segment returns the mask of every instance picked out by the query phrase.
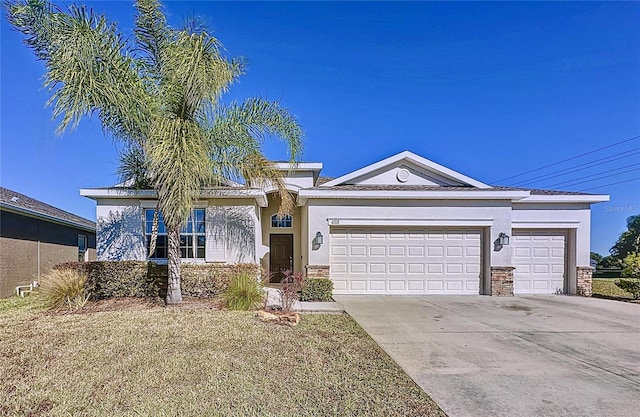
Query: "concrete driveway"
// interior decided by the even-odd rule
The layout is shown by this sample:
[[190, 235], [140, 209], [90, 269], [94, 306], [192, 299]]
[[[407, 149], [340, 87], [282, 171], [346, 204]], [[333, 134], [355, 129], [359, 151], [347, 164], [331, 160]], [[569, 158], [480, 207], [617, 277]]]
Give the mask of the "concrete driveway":
[[345, 309], [408, 374], [436, 401], [450, 417], [475, 416], [640, 416], [640, 305], [606, 300], [566, 296], [520, 296], [507, 298], [482, 296], [334, 296]]

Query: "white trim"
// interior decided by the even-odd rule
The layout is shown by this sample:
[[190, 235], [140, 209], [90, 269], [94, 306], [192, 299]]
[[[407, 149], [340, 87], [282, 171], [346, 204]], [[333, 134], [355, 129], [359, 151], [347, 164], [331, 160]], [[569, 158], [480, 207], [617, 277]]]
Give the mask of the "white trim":
[[578, 221], [512, 221], [512, 229], [577, 229], [581, 223]]
[[80, 195], [86, 197], [95, 199], [96, 198], [103, 198], [107, 197], [114, 198], [145, 197], [157, 198], [157, 192], [154, 190], [134, 190], [128, 189], [106, 188], [96, 188], [92, 189], [80, 189]]
[[158, 208], [158, 200], [140, 200], [140, 207], [144, 209], [155, 209], [157, 206]]
[[409, 151], [404, 151], [380, 161], [344, 175], [319, 186], [322, 187], [330, 187], [343, 184], [349, 181], [403, 160], [413, 163], [424, 169], [460, 182], [479, 188], [487, 189], [492, 187], [481, 182], [445, 167], [432, 161], [417, 155]]
[[610, 195], [604, 195], [588, 194], [580, 195], [567, 194], [561, 195], [537, 195], [533, 194], [519, 201], [521, 203], [545, 203], [549, 202], [554, 203], [560, 202], [583, 203], [596, 203], [605, 202], [610, 200]]
[[288, 162], [277, 162], [273, 164], [280, 170], [295, 171], [315, 171], [320, 172], [323, 167], [323, 163], [307, 162], [298, 162], [292, 164]]
[[313, 189], [301, 189], [298, 194], [298, 205], [305, 205], [308, 198], [329, 199], [377, 199], [386, 200], [390, 199], [421, 200], [426, 200], [430, 199], [437, 200], [507, 200], [516, 201], [521, 200], [529, 196], [529, 191], [494, 191], [489, 189], [485, 191], [454, 191], [436, 190], [410, 191], [388, 190], [384, 191], [350, 190], [343, 191], [330, 188], [325, 190]]
[[[297, 192], [304, 187], [302, 187], [296, 184], [285, 182], [285, 188], [289, 191], [296, 192], [297, 194]], [[268, 184], [263, 187], [262, 186], [262, 191], [266, 193], [270, 193], [278, 190], [279, 189], [270, 182]]]
[[407, 218], [403, 219], [375, 218], [326, 218], [327, 222], [329, 226], [400, 226], [409, 227], [413, 226], [444, 227], [492, 227], [494, 219], [467, 219], [463, 220], [459, 219], [413, 219]]
[[[212, 198], [254, 198], [260, 207], [267, 207], [267, 201], [266, 194], [263, 190], [251, 188], [234, 188], [232, 189], [209, 189], [201, 190], [199, 198], [203, 199]], [[96, 200], [102, 198], [135, 198], [158, 199], [156, 190], [135, 190], [107, 188], [97, 188], [95, 189], [80, 189], [80, 195], [89, 198]]]

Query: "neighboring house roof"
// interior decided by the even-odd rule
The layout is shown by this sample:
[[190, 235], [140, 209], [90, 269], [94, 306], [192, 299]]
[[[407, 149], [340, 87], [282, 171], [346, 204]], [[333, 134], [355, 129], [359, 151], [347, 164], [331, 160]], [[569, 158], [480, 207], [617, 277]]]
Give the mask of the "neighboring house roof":
[[0, 208], [4, 210], [13, 212], [41, 219], [75, 227], [85, 230], [95, 232], [96, 228], [95, 222], [89, 220], [60, 209], [12, 190], [0, 186]]

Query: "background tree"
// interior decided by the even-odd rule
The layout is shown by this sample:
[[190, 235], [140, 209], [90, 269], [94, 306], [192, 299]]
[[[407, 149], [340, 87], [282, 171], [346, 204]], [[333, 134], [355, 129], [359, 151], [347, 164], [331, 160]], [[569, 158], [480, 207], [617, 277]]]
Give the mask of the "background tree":
[[44, 85], [50, 92], [54, 118], [61, 117], [58, 132], [75, 127], [83, 117], [96, 113], [106, 134], [123, 142], [121, 174], [129, 175], [134, 187], [153, 186], [157, 193], [168, 236], [168, 289], [166, 303], [181, 303], [180, 278], [180, 230], [188, 217], [203, 185], [219, 185], [226, 178], [234, 178], [253, 185], [275, 185], [283, 201], [280, 211], [284, 213], [292, 209], [293, 201], [283, 184], [281, 173], [261, 153], [263, 141], [274, 135], [287, 142], [290, 161], [294, 162], [301, 152], [302, 132], [295, 117], [277, 103], [254, 98], [238, 103], [222, 104], [220, 98], [244, 71], [242, 60], [227, 58], [219, 41], [194, 24], [181, 29], [170, 28], [158, 0], [139, 0], [135, 2], [137, 12], [133, 39], [130, 43], [105, 16], [99, 16], [85, 6], [72, 5], [66, 11], [44, 0], [5, 1], [9, 23], [26, 36], [24, 42], [46, 66]]
[[611, 255], [602, 258], [598, 264], [598, 268], [605, 269], [617, 269], [621, 268], [622, 262], [621, 260]]
[[628, 217], [626, 222], [627, 224], [627, 230], [621, 234], [615, 245], [610, 250], [611, 255], [615, 257], [621, 261], [627, 257], [631, 253], [640, 253], [640, 214]]

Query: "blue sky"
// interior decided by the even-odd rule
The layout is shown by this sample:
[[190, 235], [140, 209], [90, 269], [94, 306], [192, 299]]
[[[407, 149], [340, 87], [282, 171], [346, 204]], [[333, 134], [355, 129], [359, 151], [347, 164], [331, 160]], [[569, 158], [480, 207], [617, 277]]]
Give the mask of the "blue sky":
[[[304, 160], [324, 162], [324, 176], [338, 176], [407, 149], [474, 178], [496, 185], [507, 185], [552, 173], [546, 182], [520, 184], [538, 188], [590, 175], [583, 184], [552, 187], [576, 191], [640, 177], [639, 138], [542, 170], [536, 169], [640, 135], [640, 2], [531, 2], [466, 3], [456, 2], [246, 2], [170, 1], [165, 3], [170, 23], [179, 26], [187, 16], [198, 15], [225, 46], [231, 56], [244, 56], [248, 62], [248, 72], [224, 99], [228, 101], [256, 95], [279, 100], [297, 115], [306, 132]], [[0, 181], [1, 185], [91, 219], [95, 219], [95, 202], [79, 196], [78, 189], [118, 183], [116, 145], [104, 137], [97, 120], [85, 121], [75, 131], [56, 136], [50, 108], [44, 108], [49, 95], [40, 87], [44, 68], [3, 20], [1, 38], [1, 154]], [[640, 213], [640, 180], [590, 190], [611, 195], [611, 202], [592, 206], [592, 250], [605, 254], [624, 229], [627, 216]], [[130, 34], [133, 10], [131, 1], [83, 2], [116, 21], [122, 30]], [[286, 158], [283, 145], [276, 143], [266, 146], [266, 154], [275, 159]], [[606, 163], [562, 176], [602, 157]], [[530, 170], [537, 171], [506, 181], [498, 180]]]

